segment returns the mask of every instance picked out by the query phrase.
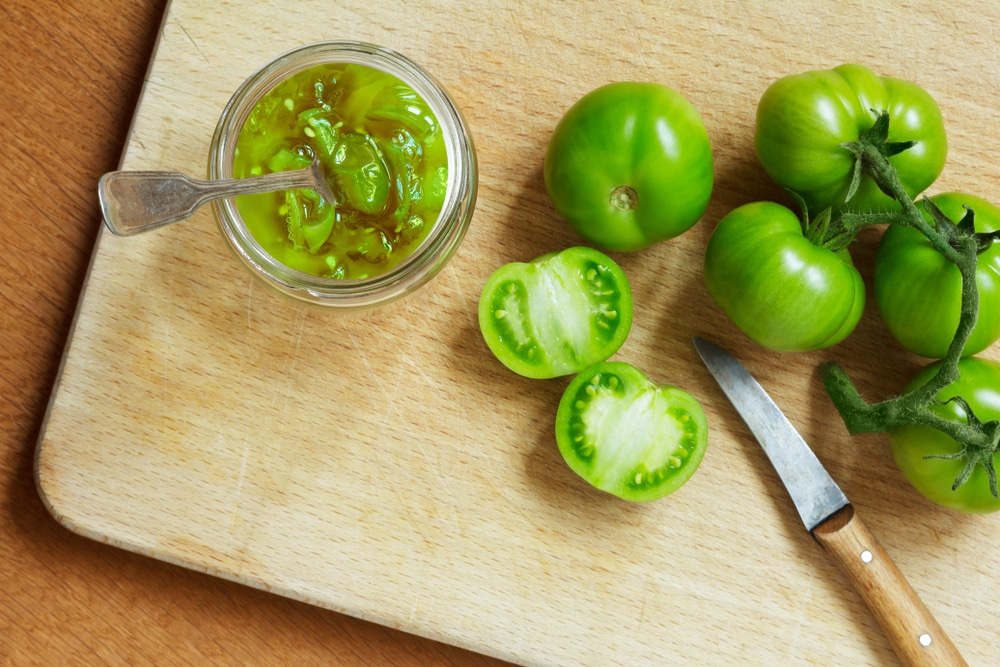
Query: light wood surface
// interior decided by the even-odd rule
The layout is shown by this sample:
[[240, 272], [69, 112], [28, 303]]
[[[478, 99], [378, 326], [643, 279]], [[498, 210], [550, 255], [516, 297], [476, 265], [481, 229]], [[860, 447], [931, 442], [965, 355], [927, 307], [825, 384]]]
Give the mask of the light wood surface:
[[854, 586], [873, 614], [905, 667], [968, 667], [960, 652], [881, 545], [849, 504], [813, 530], [814, 537]]
[[95, 0], [67, 3], [50, 0], [5, 0], [0, 5], [0, 91], [0, 151], [5, 177], [0, 198], [0, 233], [5, 251], [0, 254], [0, 387], [0, 664], [15, 666], [94, 665], [265, 665], [316, 665], [425, 667], [496, 666], [502, 662], [409, 634], [155, 560], [77, 536], [54, 521], [41, 503], [32, 472], [36, 441], [100, 223], [95, 189], [98, 176], [118, 165], [166, 4], [165, 0]]
[[[751, 138], [755, 101], [770, 81], [784, 74], [851, 61], [922, 84], [940, 101], [948, 127], [952, 155], [936, 190], [963, 189], [989, 196], [996, 184], [999, 17], [992, 3], [916, 3], [903, 10], [867, 2], [691, 3], [389, 3], [222, 3], [175, 0], [169, 6], [122, 160], [125, 169], [175, 169], [201, 176], [214, 122], [233, 89], [262, 62], [300, 43], [332, 38], [362, 39], [395, 48], [424, 65], [448, 88], [470, 122], [479, 149], [481, 194], [471, 232], [450, 266], [416, 296], [387, 309], [346, 318], [304, 309], [265, 292], [229, 257], [207, 210], [181, 225], [130, 240], [99, 235], [46, 426], [39, 425], [46, 384], [22, 403], [23, 428], [9, 473], [15, 543], [8, 550], [33, 573], [25, 583], [10, 571], [15, 660], [33, 661], [25, 646], [47, 646], [51, 656], [93, 655], [122, 661], [369, 664], [487, 664], [487, 658], [414, 638], [412, 633], [524, 664], [897, 664], [893, 652], [860, 597], [808, 536], [758, 448], [697, 360], [690, 337], [712, 338], [740, 356], [801, 430], [971, 664], [994, 664], [1000, 652], [992, 611], [1000, 589], [997, 517], [965, 517], [923, 501], [897, 474], [882, 436], [848, 437], [818, 383], [818, 363], [835, 357], [873, 397], [892, 393], [922, 362], [895, 347], [870, 306], [856, 335], [833, 350], [803, 355], [776, 355], [750, 345], [711, 304], [701, 282], [700, 256], [713, 226], [734, 205], [779, 195], [753, 160]], [[715, 150], [717, 187], [705, 219], [684, 237], [620, 259], [636, 294], [635, 329], [617, 357], [696, 394], [705, 405], [712, 431], [709, 453], [694, 480], [666, 501], [639, 507], [591, 491], [562, 464], [550, 431], [563, 381], [526, 381], [500, 368], [477, 335], [474, 312], [480, 286], [495, 266], [579, 243], [549, 205], [540, 178], [541, 157], [555, 121], [576, 98], [599, 84], [621, 79], [656, 80], [682, 91], [703, 114]], [[75, 210], [47, 209], [44, 228], [7, 241], [19, 254], [5, 260], [8, 320], [25, 318], [40, 299], [60, 324], [43, 363], [50, 383], [97, 223], [91, 189], [107, 160], [73, 182]], [[40, 291], [32, 253], [45, 248], [46, 265], [65, 270], [45, 241], [77, 224], [76, 274]], [[133, 99], [108, 102], [104, 88], [123, 84], [101, 64], [89, 101], [118, 133], [114, 154]], [[39, 490], [66, 531], [45, 518], [30, 488], [31, 437], [41, 429], [37, 467]], [[27, 172], [31, 189], [65, 191], [41, 158]], [[126, 549], [276, 593], [272, 595], [125, 553]], [[866, 234], [854, 256], [869, 279], [877, 234]], [[55, 34], [39, 54], [82, 36]], [[283, 596], [375, 621], [376, 627]], [[116, 550], [74, 537], [70, 530], [125, 549]], [[28, 638], [43, 624], [57, 642]], [[131, 46], [133, 58], [149, 51], [148, 37]], [[97, 22], [87, 54], [103, 46]], [[25, 332], [21, 357], [39, 343]], [[14, 143], [20, 163], [34, 154]]]

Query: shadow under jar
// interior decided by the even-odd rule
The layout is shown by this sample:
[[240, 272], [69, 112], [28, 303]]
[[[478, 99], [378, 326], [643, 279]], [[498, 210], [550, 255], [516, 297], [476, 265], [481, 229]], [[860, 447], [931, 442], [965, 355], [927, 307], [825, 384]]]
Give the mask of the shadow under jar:
[[[416, 290], [440, 271], [454, 254], [466, 233], [474, 207], [478, 182], [475, 150], [463, 116], [441, 86], [421, 67], [389, 49], [354, 41], [330, 41], [303, 46], [281, 55], [253, 74], [237, 89], [221, 115], [210, 147], [209, 178], [220, 179], [301, 168], [315, 158], [322, 163], [338, 200], [329, 203], [311, 191], [291, 191], [216, 201], [213, 206], [218, 224], [231, 249], [252, 274], [282, 294], [314, 305], [341, 310], [356, 310], [383, 305]], [[269, 123], [277, 123], [273, 138], [255, 138], [255, 159], [247, 159], [247, 134]], [[258, 222], [269, 217], [274, 221], [267, 229]]]

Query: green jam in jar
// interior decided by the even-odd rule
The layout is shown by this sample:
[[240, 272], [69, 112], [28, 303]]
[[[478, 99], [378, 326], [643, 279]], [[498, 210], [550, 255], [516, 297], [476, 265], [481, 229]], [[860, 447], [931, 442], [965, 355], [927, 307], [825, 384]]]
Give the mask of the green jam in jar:
[[232, 172], [238, 178], [307, 167], [314, 158], [322, 164], [337, 201], [330, 203], [311, 190], [294, 190], [238, 197], [236, 203], [246, 227], [264, 250], [286, 266], [316, 276], [341, 279], [361, 279], [383, 274], [398, 264], [418, 247], [437, 220], [445, 199], [448, 177], [448, 159], [440, 125], [426, 102], [398, 77], [359, 64], [327, 64], [310, 67], [282, 81], [255, 104], [238, 137]]

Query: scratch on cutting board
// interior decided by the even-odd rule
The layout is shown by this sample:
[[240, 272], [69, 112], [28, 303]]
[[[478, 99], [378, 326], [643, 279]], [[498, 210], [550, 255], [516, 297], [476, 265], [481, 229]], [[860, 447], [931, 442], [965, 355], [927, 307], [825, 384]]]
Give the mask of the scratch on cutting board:
[[[461, 524], [457, 509], [459, 505], [451, 486], [442, 473], [439, 461], [433, 457], [418, 433], [413, 433], [412, 429], [404, 435], [410, 442], [414, 444], [436, 480], [438, 489], [444, 491], [450, 501], [448, 505], [451, 510], [451, 521], [456, 528], [460, 528]], [[384, 391], [387, 397], [386, 408], [381, 417], [379, 426], [380, 430], [384, 434], [386, 427], [391, 423], [394, 411], [398, 411], [399, 404], [396, 400], [398, 394], [403, 386], [412, 386], [412, 384], [397, 381], [403, 374], [405, 367], [399, 364], [396, 371], [396, 381], [391, 383], [392, 391]], [[424, 379], [425, 384], [431, 384], [432, 380], [422, 368], [408, 355], [404, 357], [408, 367]], [[388, 487], [396, 489], [397, 485], [388, 485]]]
[[458, 278], [457, 271], [446, 269], [445, 270], [450, 276], [454, 284], [459, 297], [458, 302], [465, 312], [470, 325], [478, 328], [478, 299], [476, 300], [477, 308], [475, 312], [469, 305], [472, 301], [466, 297], [466, 291], [463, 286], [462, 281]]
[[[421, 438], [413, 436], [412, 441], [417, 443], [421, 454], [430, 467], [438, 482], [441, 489], [443, 489], [451, 501], [450, 506], [452, 510], [453, 519], [456, 526], [460, 526], [460, 522], [457, 508], [459, 504], [452, 490], [452, 485], [447, 482], [436, 460], [431, 457]], [[405, 358], [409, 366], [411, 367], [426, 380], [430, 382], [429, 377], [413, 359], [408, 354]], [[400, 383], [396, 383], [397, 391]]]
[[439, 486], [446, 494], [451, 501], [450, 505], [453, 521], [457, 528], [461, 525], [457, 508], [459, 504], [451, 488], [452, 485], [447, 483], [437, 464], [429, 455], [426, 448], [418, 437], [413, 440], [417, 442], [422, 456], [431, 468], [438, 481]]
[[357, 356], [365, 366], [369, 373], [369, 377], [374, 380], [377, 388], [385, 397], [388, 400], [393, 398], [386, 389], [380, 373], [375, 372], [369, 360], [369, 355], [364, 352], [363, 345], [360, 345], [356, 334], [348, 330], [347, 335], [350, 340], [351, 348], [357, 351]]
[[797, 650], [802, 631], [802, 619], [805, 615], [804, 610], [809, 607], [812, 596], [813, 582], [815, 578], [814, 573], [809, 573], [802, 604], [800, 606], [804, 613], [795, 614], [796, 620], [793, 633], [789, 647], [789, 653], [788, 657], [794, 659], [797, 655]]
[[244, 437], [240, 469], [236, 489], [235, 496], [233, 501], [227, 543], [227, 548], [231, 545], [233, 537], [235, 536], [237, 519], [239, 514], [239, 509], [249, 456], [250, 444], [249, 439]]
[[153, 86], [157, 86], [161, 88], [178, 94], [187, 97], [198, 98], [198, 93], [193, 91], [198, 90], [194, 87], [186, 89], [179, 87], [167, 85], [162, 79], [151, 78], [146, 79], [147, 83]]
[[414, 621], [416, 616], [417, 610], [422, 594], [422, 588], [417, 590], [417, 594], [413, 601], [411, 605], [410, 610], [408, 617], [408, 623], [412, 624]]
[[164, 381], [159, 383], [164, 396], [168, 393], [167, 384], [165, 379], [170, 376], [171, 364], [171, 353], [174, 348], [172, 337], [172, 329], [169, 312], [165, 313], [159, 301], [153, 300], [152, 305], [155, 315], [156, 328], [163, 342], [162, 349], [160, 356], [160, 379]]
[[646, 619], [646, 610], [651, 582], [651, 577], [647, 574], [644, 579], [642, 602], [639, 614], [637, 627], [636, 630], [640, 631]]
[[253, 294], [255, 281], [250, 281], [247, 296], [247, 330], [248, 334], [252, 333], [253, 309]]
[[[281, 421], [288, 413], [290, 404], [292, 400], [295, 370], [299, 356], [299, 351], [304, 335], [307, 317], [305, 313], [300, 313], [297, 319], [292, 350], [286, 372], [281, 374], [282, 379], [278, 384], [283, 385], [276, 388], [274, 398], [283, 398], [280, 414]], [[280, 450], [280, 439], [279, 441], [279, 452]]]
[[641, 45], [642, 36], [645, 32], [640, 25], [636, 25], [636, 18], [633, 12], [623, 3], [614, 3], [618, 14], [618, 25], [631, 25], [631, 28], [627, 30], [627, 34], [640, 41], [639, 47], [633, 50], [632, 58], [637, 61], [641, 67], [646, 69], [650, 68], [650, 63], [646, 55], [649, 49]]
[[211, 63], [207, 57], [196, 42], [191, 36], [189, 32], [178, 21], [177, 25], [187, 38], [190, 42], [195, 48], [198, 53], [206, 63]]

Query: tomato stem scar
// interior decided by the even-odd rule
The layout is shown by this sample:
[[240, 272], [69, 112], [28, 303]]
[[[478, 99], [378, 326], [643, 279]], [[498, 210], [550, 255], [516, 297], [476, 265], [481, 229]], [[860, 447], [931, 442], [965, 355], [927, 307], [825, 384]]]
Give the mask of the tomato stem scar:
[[622, 211], [629, 211], [633, 209], [637, 206], [637, 193], [630, 186], [625, 185], [615, 188], [610, 194], [609, 201], [613, 208]]

